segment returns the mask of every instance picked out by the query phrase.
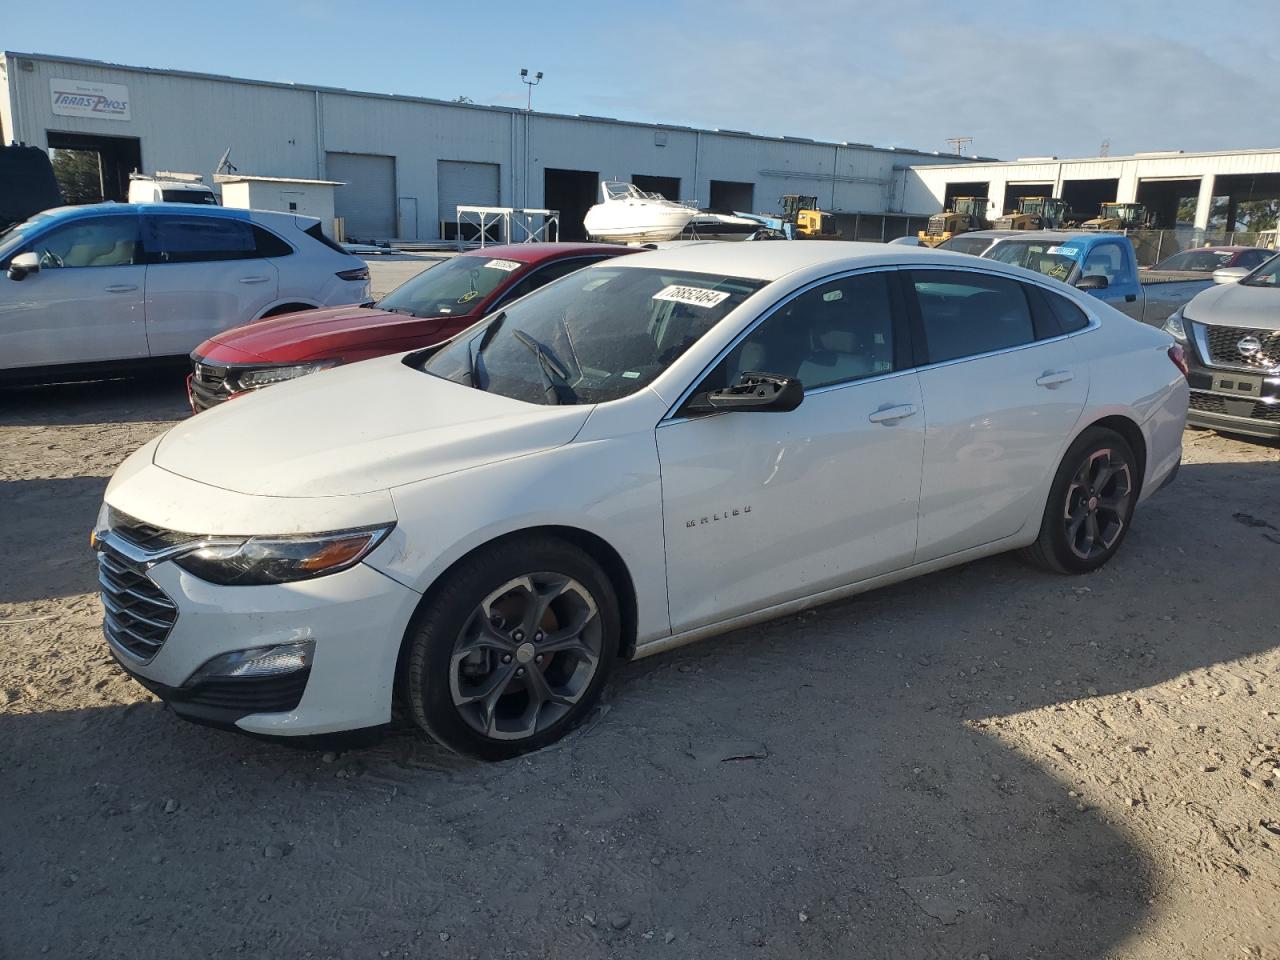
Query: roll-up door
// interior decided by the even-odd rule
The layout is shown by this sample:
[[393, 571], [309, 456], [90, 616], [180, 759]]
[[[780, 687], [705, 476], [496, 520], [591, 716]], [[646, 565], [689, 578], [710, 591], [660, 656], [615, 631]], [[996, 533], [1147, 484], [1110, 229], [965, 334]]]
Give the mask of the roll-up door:
[[500, 202], [500, 190], [499, 186], [500, 166], [496, 164], [475, 162], [439, 160], [437, 166], [438, 217], [441, 238], [452, 239], [456, 236], [457, 222], [456, 209], [458, 205], [487, 206], [497, 206]]
[[396, 192], [395, 157], [389, 156], [329, 152], [326, 156], [326, 172], [329, 179], [343, 181], [345, 185], [335, 188], [335, 216], [345, 219], [345, 233], [348, 238], [363, 240], [387, 239], [396, 238]]

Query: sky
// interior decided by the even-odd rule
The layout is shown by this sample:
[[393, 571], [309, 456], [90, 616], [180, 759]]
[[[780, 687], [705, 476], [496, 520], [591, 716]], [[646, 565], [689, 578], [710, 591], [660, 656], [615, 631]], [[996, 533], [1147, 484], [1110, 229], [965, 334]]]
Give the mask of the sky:
[[134, 0], [111, 16], [98, 0], [8, 3], [0, 32], [2, 48], [261, 79], [523, 107], [527, 92], [517, 73], [522, 66], [545, 75], [533, 92], [533, 109], [948, 152], [948, 137], [973, 137], [968, 153], [1007, 159], [1023, 156], [1097, 156], [1106, 140], [1112, 155], [1175, 149], [1190, 151], [1280, 146], [1273, 105], [1280, 64], [1280, 0], [1058, 0], [647, 0], [642, 4], [571, 0], [452, 2], [433, 0], [220, 0], [215, 4]]

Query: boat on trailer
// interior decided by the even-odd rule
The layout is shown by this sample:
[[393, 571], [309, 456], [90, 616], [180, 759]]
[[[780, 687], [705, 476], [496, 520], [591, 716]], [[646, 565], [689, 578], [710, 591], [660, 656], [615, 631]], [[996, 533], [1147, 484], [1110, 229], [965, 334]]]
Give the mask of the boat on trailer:
[[584, 216], [584, 226], [590, 239], [623, 243], [639, 243], [667, 241], [678, 237], [699, 211], [696, 206], [666, 199], [660, 194], [642, 191], [633, 184], [619, 181], [605, 181], [601, 183], [602, 202], [591, 207]]

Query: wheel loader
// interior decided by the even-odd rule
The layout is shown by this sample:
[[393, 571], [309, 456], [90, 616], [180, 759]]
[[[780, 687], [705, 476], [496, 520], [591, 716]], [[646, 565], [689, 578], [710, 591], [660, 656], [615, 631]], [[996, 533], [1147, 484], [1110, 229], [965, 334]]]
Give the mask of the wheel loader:
[[1131, 229], [1144, 229], [1148, 224], [1148, 214], [1143, 204], [1131, 203], [1110, 202], [1102, 204], [1098, 216], [1081, 224], [1082, 229], [1100, 231], [1109, 231]]
[[995, 229], [1020, 230], [1058, 229], [1067, 222], [1068, 214], [1066, 203], [1059, 198], [1033, 197], [1023, 197], [1018, 199], [1017, 211], [997, 218], [993, 225]]
[[953, 208], [934, 215], [929, 218], [926, 230], [918, 231], [918, 239], [921, 245], [935, 247], [955, 235], [976, 230], [989, 229], [986, 212], [989, 201], [987, 197], [956, 197], [953, 202]]

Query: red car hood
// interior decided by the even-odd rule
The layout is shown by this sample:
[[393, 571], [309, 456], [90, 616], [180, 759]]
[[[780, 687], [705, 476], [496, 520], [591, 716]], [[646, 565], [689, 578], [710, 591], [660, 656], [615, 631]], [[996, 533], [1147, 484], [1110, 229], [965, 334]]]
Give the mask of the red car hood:
[[383, 343], [394, 349], [399, 342], [421, 339], [421, 343], [403, 347], [410, 350], [414, 345], [428, 346], [433, 342], [432, 335], [446, 325], [453, 331], [465, 325], [463, 316], [422, 318], [357, 306], [343, 306], [281, 315], [257, 321], [222, 332], [199, 346], [194, 353], [210, 361], [228, 363], [264, 360], [276, 363], [342, 357], [349, 351], [367, 353]]

